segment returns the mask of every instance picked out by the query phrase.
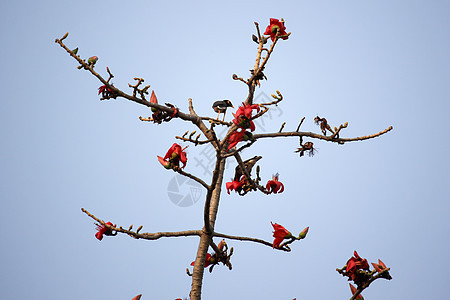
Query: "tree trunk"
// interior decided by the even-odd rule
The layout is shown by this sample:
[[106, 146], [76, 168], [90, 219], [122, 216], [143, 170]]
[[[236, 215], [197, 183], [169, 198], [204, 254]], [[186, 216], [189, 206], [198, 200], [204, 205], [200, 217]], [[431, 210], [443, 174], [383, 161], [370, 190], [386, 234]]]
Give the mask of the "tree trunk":
[[199, 244], [196, 258], [192, 278], [192, 282], [190, 294], [190, 300], [201, 300], [201, 293], [202, 283], [204, 271], [204, 265], [206, 257], [207, 252], [214, 232], [214, 227], [218, 209], [224, 172], [225, 168], [225, 159], [222, 159], [219, 165], [218, 172], [218, 178], [212, 193], [209, 213], [210, 219], [210, 224], [211, 232], [209, 233], [206, 232], [205, 228], [203, 228], [203, 232], [201, 236]]

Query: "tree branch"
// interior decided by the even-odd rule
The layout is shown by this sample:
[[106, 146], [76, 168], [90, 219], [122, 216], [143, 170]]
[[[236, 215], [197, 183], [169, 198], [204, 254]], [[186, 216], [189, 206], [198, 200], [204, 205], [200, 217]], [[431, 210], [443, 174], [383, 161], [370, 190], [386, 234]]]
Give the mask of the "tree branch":
[[394, 128], [391, 126], [386, 129], [375, 134], [364, 136], [352, 138], [334, 138], [331, 136], [326, 136], [309, 132], [284, 132], [270, 133], [254, 134], [253, 137], [255, 139], [265, 138], [286, 137], [309, 137], [323, 140], [331, 142], [335, 142], [339, 144], [343, 144], [346, 142], [359, 141], [366, 140], [380, 136], [388, 132]]
[[201, 230], [191, 230], [175, 232], [167, 232], [145, 233], [138, 233], [139, 229], [135, 232], [136, 231], [131, 231], [132, 225], [131, 225], [129, 230], [123, 229], [121, 226], [117, 228], [117, 227], [106, 224], [104, 221], [99, 219], [89, 212], [83, 208], [81, 208], [82, 212], [86, 213], [90, 217], [96, 221], [100, 224], [114, 231], [126, 234], [134, 238], [139, 239], [155, 240], [164, 237], [172, 237], [201, 236]]
[[191, 174], [184, 171], [180, 168], [177, 168], [177, 169], [173, 171], [175, 171], [180, 174], [184, 176], [188, 177], [199, 183], [208, 190], [209, 190], [212, 188], [201, 179]]
[[234, 152], [234, 155], [241, 169], [245, 175], [246, 180], [248, 181], [251, 186], [255, 189], [257, 189], [266, 194], [271, 194], [262, 186], [261, 186], [258, 184], [252, 179], [250, 174], [248, 170], [242, 160], [238, 152]]
[[[391, 268], [386, 268], [375, 276], [371, 277], [368, 281], [363, 283], [362, 285], [358, 287], [355, 293], [349, 300], [355, 300], [358, 295], [360, 295], [362, 291], [368, 287], [369, 287], [370, 284], [377, 279], [381, 278], [388, 279], [383, 277], [390, 269]], [[390, 280], [389, 278], [388, 280]]]
[[282, 251], [289, 252], [292, 250], [288, 248], [273, 248], [273, 243], [260, 239], [248, 237], [239, 236], [235, 236], [214, 232], [214, 237], [219, 237], [223, 238], [236, 240], [241, 241], [246, 241], [258, 243], [268, 246], [276, 250], [280, 250]]

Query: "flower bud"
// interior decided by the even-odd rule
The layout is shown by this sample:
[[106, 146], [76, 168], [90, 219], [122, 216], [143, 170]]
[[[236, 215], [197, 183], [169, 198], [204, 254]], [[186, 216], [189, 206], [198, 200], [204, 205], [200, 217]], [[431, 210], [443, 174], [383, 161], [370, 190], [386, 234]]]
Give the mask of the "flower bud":
[[88, 63], [93, 65], [98, 61], [98, 57], [97, 56], [93, 56], [88, 59]]
[[306, 236], [309, 230], [309, 226], [303, 230], [299, 235], [299, 239], [304, 239]]

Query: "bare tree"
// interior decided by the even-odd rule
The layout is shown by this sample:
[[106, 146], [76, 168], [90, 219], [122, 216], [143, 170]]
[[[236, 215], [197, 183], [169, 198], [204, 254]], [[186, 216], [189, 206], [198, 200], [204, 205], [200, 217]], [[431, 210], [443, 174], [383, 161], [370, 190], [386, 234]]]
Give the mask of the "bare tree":
[[[83, 208], [82, 211], [95, 220], [98, 224], [97, 238], [101, 240], [104, 235], [115, 235], [123, 233], [137, 239], [155, 240], [165, 237], [175, 237], [196, 236], [200, 238], [196, 257], [192, 274], [187, 270], [192, 279], [190, 299], [200, 299], [204, 269], [209, 266], [211, 272], [215, 265], [221, 263], [232, 269], [230, 258], [234, 248], [229, 249], [224, 239], [253, 242], [281, 251], [291, 251], [290, 244], [305, 238], [309, 227], [305, 228], [297, 237], [279, 224], [273, 224], [275, 241], [271, 242], [252, 237], [238, 236], [214, 231], [223, 183], [226, 160], [230, 158], [236, 160], [237, 164], [233, 181], [226, 183], [227, 192], [234, 191], [243, 196], [250, 192], [260, 192], [266, 194], [283, 192], [284, 186], [275, 174], [265, 185], [261, 183], [260, 166], [255, 166], [261, 157], [257, 156], [244, 160], [240, 157], [242, 150], [250, 147], [260, 139], [271, 138], [298, 137], [301, 145], [295, 150], [301, 158], [305, 154], [314, 155], [315, 151], [313, 140], [320, 140], [340, 144], [355, 141], [362, 141], [381, 136], [391, 130], [392, 127], [371, 135], [349, 138], [341, 137], [341, 131], [347, 127], [347, 123], [332, 128], [325, 118], [317, 116], [314, 120], [319, 126], [322, 134], [299, 131], [305, 118], [300, 119], [295, 131], [284, 131], [285, 122], [276, 133], [253, 133], [255, 127], [254, 120], [260, 118], [283, 100], [283, 94], [278, 91], [272, 95], [273, 101], [265, 103], [254, 103], [255, 90], [266, 78], [264, 70], [278, 42], [289, 38], [290, 33], [286, 33], [284, 20], [271, 19], [265, 33], [261, 34], [258, 23], [255, 22], [256, 34], [251, 37], [257, 45], [255, 64], [247, 80], [233, 73], [232, 78], [248, 86], [248, 94], [246, 99], [233, 115], [233, 122], [225, 122], [225, 112], [234, 106], [227, 100], [218, 101], [212, 106], [218, 114], [224, 113], [223, 119], [203, 116], [199, 116], [195, 111], [192, 99], [188, 100], [189, 112], [183, 112], [171, 103], [159, 104], [153, 90], [148, 100], [150, 85], [143, 86], [144, 78], [134, 78], [135, 83], [127, 85], [133, 91], [130, 95], [109, 82], [114, 76], [107, 67], [108, 80], [94, 70], [98, 58], [94, 56], [86, 60], [77, 55], [78, 48], [71, 50], [62, 42], [67, 38], [68, 33], [55, 41], [73, 57], [79, 64], [78, 68], [86, 70], [96, 77], [103, 85], [99, 88], [100, 100], [123, 98], [151, 108], [153, 114], [149, 117], [139, 117], [142, 121], [155, 123], [170, 122], [174, 117], [193, 124], [198, 128], [194, 131], [187, 131], [176, 139], [198, 146], [213, 145], [216, 157], [211, 179], [203, 179], [184, 170], [187, 160], [184, 149], [175, 142], [164, 157], [157, 157], [164, 168], [174, 171], [199, 183], [207, 191], [204, 206], [204, 225], [201, 229], [170, 232], [140, 233], [142, 226], [133, 231], [132, 225], [126, 229], [101, 220]], [[390, 279], [389, 270], [381, 261], [373, 265], [374, 269], [370, 270], [367, 260], [360, 258], [355, 250], [354, 257], [350, 258], [344, 267], [336, 270], [357, 284], [357, 288], [350, 284], [353, 299], [360, 299], [360, 293], [374, 280], [380, 278]], [[219, 140], [215, 129], [225, 127], [229, 129], [223, 138]], [[214, 237], [223, 239], [217, 244], [213, 241]], [[209, 246], [214, 250], [213, 254], [208, 253]], [[252, 175], [253, 167], [256, 175]]]

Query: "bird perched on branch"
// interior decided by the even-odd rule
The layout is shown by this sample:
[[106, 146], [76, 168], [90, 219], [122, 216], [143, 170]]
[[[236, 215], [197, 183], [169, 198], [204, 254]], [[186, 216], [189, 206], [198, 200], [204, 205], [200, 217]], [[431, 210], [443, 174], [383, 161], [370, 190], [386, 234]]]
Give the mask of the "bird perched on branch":
[[212, 107], [217, 114], [218, 112], [217, 121], [219, 118], [220, 113], [222, 113], [224, 114], [222, 122], [224, 120], [227, 108], [230, 107], [234, 108], [234, 107], [230, 101], [231, 100], [220, 100], [213, 103]]

